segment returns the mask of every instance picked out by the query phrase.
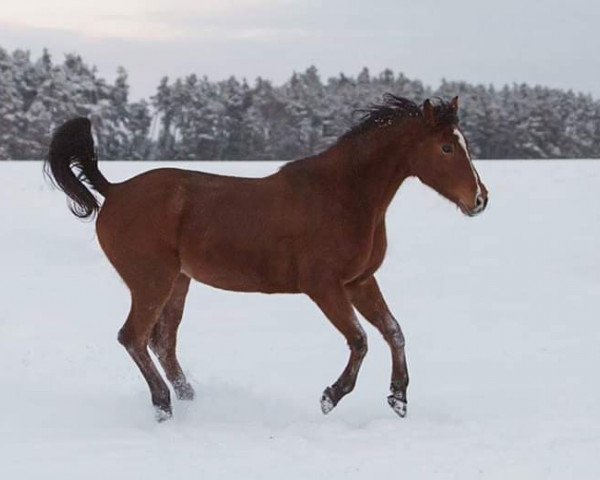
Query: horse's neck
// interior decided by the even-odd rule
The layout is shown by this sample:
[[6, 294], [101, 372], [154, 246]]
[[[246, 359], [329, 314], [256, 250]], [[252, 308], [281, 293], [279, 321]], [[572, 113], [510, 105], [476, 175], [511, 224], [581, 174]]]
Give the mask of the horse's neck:
[[397, 145], [393, 145], [388, 136], [388, 142], [373, 138], [369, 140], [362, 138], [343, 140], [324, 153], [335, 166], [329, 170], [339, 172], [340, 176], [348, 186], [347, 194], [358, 200], [362, 210], [366, 210], [374, 216], [382, 218], [397, 191], [405, 179], [411, 175], [408, 160], [408, 153], [399, 153]]

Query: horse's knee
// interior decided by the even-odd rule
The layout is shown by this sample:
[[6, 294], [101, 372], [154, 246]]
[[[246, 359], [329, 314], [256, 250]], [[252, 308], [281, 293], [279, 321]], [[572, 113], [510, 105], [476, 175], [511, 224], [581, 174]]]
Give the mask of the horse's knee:
[[404, 348], [405, 344], [405, 338], [399, 324], [394, 318], [390, 317], [384, 324], [382, 330], [383, 335], [386, 340], [391, 344], [399, 348]]
[[362, 359], [367, 353], [368, 349], [368, 343], [366, 334], [363, 332], [352, 340], [349, 344], [350, 350], [355, 353]]

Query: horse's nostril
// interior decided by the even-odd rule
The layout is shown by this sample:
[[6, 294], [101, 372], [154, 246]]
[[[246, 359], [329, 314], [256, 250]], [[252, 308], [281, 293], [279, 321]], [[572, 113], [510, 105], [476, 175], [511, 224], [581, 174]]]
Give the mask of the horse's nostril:
[[485, 201], [483, 197], [480, 195], [478, 195], [476, 199], [476, 205], [478, 208], [483, 206]]

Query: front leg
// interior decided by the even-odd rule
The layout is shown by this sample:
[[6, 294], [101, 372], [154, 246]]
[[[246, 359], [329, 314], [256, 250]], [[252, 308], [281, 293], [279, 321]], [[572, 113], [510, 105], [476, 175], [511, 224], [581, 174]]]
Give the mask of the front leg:
[[390, 347], [392, 359], [391, 394], [388, 398], [388, 403], [400, 417], [405, 417], [407, 410], [407, 388], [409, 381], [405, 355], [405, 340], [401, 328], [391, 313], [383, 297], [375, 278], [372, 276], [367, 279], [347, 286], [352, 303], [365, 319], [375, 326], [381, 333]]
[[359, 323], [347, 293], [339, 281], [321, 282], [318, 288], [311, 289], [308, 295], [319, 307], [331, 322], [344, 336], [350, 349], [350, 356], [346, 367], [336, 382], [326, 388], [321, 399], [321, 408], [324, 414], [328, 414], [344, 396], [351, 392], [354, 388], [360, 367], [367, 352], [367, 337]]

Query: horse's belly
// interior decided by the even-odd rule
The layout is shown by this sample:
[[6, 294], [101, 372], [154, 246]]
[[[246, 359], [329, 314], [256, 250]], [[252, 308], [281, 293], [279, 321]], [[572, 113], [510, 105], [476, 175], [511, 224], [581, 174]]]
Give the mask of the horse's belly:
[[298, 291], [296, 277], [291, 266], [293, 262], [289, 257], [262, 255], [257, 252], [238, 250], [234, 248], [222, 248], [216, 249], [206, 248], [182, 252], [182, 271], [199, 282], [218, 288], [226, 290], [245, 292], [284, 293], [294, 293]]
[[212, 271], [209, 269], [202, 269], [193, 271], [189, 271], [184, 268], [183, 272], [197, 281], [215, 288], [232, 291], [241, 292], [281, 293], [297, 293], [297, 289], [290, 284], [285, 282], [277, 282], [270, 279], [260, 278], [260, 277], [228, 272], [224, 273], [220, 271]]

